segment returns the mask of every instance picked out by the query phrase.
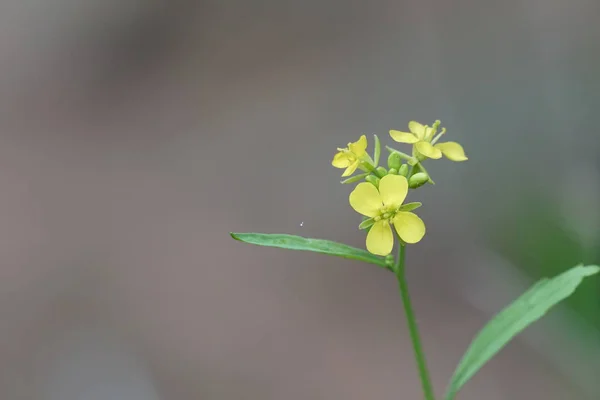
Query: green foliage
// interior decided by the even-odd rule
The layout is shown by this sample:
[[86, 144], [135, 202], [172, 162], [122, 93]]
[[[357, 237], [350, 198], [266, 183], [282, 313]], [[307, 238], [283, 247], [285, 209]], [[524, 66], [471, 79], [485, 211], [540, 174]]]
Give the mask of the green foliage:
[[491, 320], [486, 325], [478, 334], [472, 342], [455, 371], [450, 383], [445, 399], [452, 400], [461, 387], [488, 361], [494, 356], [514, 337], [528, 326], [545, 315], [549, 309], [572, 294], [585, 277], [598, 273], [600, 270], [599, 266], [585, 266], [579, 265], [551, 279], [545, 278], [539, 281]]
[[[564, 270], [565, 265], [573, 265], [580, 262], [587, 263], [597, 263], [600, 258], [600, 246], [585, 246], [565, 223], [564, 218], [558, 217], [562, 212], [559, 206], [549, 196], [525, 190], [519, 190], [515, 195], [516, 202], [507, 206], [506, 210], [484, 224], [489, 230], [488, 237], [491, 246], [534, 280], [542, 276], [550, 276], [558, 274]], [[593, 283], [587, 284], [567, 299], [565, 304], [580, 317], [596, 329], [600, 330], [600, 280], [594, 280]]]
[[389, 269], [384, 257], [374, 255], [365, 250], [360, 249], [336, 242], [326, 240], [316, 239], [284, 234], [241, 233], [231, 233], [232, 237], [237, 240], [251, 244], [263, 246], [274, 247], [293, 250], [308, 251], [351, 259], [365, 262]]

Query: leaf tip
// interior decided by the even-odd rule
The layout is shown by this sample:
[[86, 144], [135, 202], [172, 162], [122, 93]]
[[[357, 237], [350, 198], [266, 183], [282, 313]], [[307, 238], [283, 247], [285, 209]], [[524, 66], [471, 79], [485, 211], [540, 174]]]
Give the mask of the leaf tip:
[[600, 272], [600, 266], [596, 265], [589, 265], [584, 267], [587, 271], [587, 275], [592, 275], [597, 273]]
[[596, 265], [584, 265], [583, 263], [579, 263], [579, 264], [572, 268], [571, 270], [575, 270], [576, 269], [580, 271], [581, 272], [581, 276], [585, 277], [593, 275], [599, 272], [600, 272], [600, 266]]

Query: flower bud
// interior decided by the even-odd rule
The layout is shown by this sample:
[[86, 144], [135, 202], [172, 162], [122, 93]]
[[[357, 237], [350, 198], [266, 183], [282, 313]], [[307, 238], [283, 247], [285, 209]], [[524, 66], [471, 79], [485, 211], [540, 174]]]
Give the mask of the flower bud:
[[388, 171], [388, 174], [397, 175], [398, 173], [398, 171], [396, 169], [392, 168]]
[[373, 175], [370, 175], [366, 177], [365, 180], [366, 181], [372, 184], [376, 187], [378, 188], [379, 182], [381, 180], [377, 177]]
[[403, 176], [406, 177], [407, 177], [409, 168], [407, 164], [402, 164], [399, 169], [398, 172], [398, 174]]
[[388, 172], [385, 168], [380, 166], [376, 168], [376, 173], [379, 178], [381, 178], [387, 175], [388, 173]]
[[419, 187], [423, 185], [429, 181], [429, 175], [423, 172], [418, 172], [409, 178], [409, 187], [413, 189]]
[[388, 158], [388, 167], [391, 168], [398, 170], [401, 166], [402, 162], [401, 155], [396, 152], [391, 152]]

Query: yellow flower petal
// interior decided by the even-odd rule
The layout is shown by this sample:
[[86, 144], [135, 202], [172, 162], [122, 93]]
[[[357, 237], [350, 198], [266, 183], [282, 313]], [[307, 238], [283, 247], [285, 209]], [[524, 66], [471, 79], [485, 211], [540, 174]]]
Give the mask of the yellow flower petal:
[[397, 212], [393, 221], [395, 227], [398, 234], [403, 241], [407, 243], [417, 243], [422, 239], [426, 231], [425, 225], [421, 219], [415, 214], [411, 212]]
[[348, 147], [351, 152], [358, 158], [362, 157], [366, 152], [367, 144], [367, 140], [365, 135], [362, 135], [357, 142], [351, 143], [349, 143]]
[[351, 175], [355, 172], [358, 167], [360, 163], [360, 161], [359, 160], [355, 160], [353, 163], [348, 166], [342, 175], [342, 177], [346, 177]]
[[421, 141], [416, 144], [415, 143], [415, 147], [419, 153], [429, 158], [436, 159], [438, 159], [442, 157], [442, 152], [437, 148], [433, 146], [428, 142], [422, 141]]
[[380, 220], [373, 225], [367, 234], [366, 243], [367, 250], [372, 253], [377, 255], [384, 256], [390, 254], [393, 248], [394, 240], [392, 230], [388, 221], [386, 220]]
[[426, 131], [426, 126], [416, 121], [410, 121], [408, 125], [410, 132], [411, 132], [416, 135], [419, 139], [424, 139]]
[[424, 136], [424, 140], [428, 141], [429, 143], [432, 139], [434, 134], [434, 129], [431, 127], [427, 126], [425, 129]]
[[334, 157], [332, 163], [333, 166], [337, 168], [347, 168], [351, 163], [347, 154], [343, 152], [338, 152]]
[[408, 190], [408, 182], [405, 176], [388, 174], [381, 179], [379, 185], [379, 191], [382, 202], [386, 206], [400, 207], [407, 196]]
[[468, 160], [465, 154], [464, 150], [461, 145], [455, 142], [447, 142], [443, 143], [440, 143], [433, 146], [438, 149], [442, 152], [444, 156], [453, 161], [464, 161]]
[[420, 140], [419, 139], [415, 134], [411, 133], [394, 130], [389, 131], [391, 138], [397, 142], [412, 144], [417, 142]]
[[349, 197], [349, 201], [352, 208], [359, 213], [369, 217], [373, 217], [379, 214], [379, 211], [383, 206], [380, 195], [377, 189], [373, 184], [364, 182], [357, 185], [355, 189], [351, 193]]

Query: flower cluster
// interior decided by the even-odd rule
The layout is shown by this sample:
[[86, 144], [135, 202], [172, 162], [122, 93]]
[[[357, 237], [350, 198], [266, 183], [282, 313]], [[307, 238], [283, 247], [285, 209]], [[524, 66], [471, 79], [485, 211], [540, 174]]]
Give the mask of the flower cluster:
[[[440, 121], [435, 121], [430, 127], [415, 121], [408, 123], [409, 132], [394, 130], [389, 131], [391, 138], [398, 142], [412, 145], [412, 156], [387, 146], [386, 147], [390, 154], [388, 158], [388, 169], [378, 166], [381, 148], [379, 138], [375, 136], [375, 149], [373, 159], [366, 151], [368, 145], [366, 136], [362, 135], [357, 142], [351, 143], [345, 148], [339, 148], [332, 162], [333, 167], [345, 169], [341, 177], [349, 177], [341, 183], [352, 183], [365, 180], [356, 186], [349, 196], [349, 203], [353, 209], [364, 216], [359, 228], [368, 230], [366, 241], [367, 250], [374, 254], [385, 256], [391, 253], [394, 245], [394, 236], [393, 227], [402, 245], [416, 243], [422, 239], [426, 230], [424, 222], [412, 211], [421, 206], [418, 202], [404, 203], [410, 189], [415, 189], [433, 181], [422, 163], [428, 159], [438, 159], [444, 156], [453, 161], [463, 161], [468, 160], [461, 145], [455, 142], [438, 143], [440, 137], [446, 133], [445, 127], [440, 129]], [[364, 173], [352, 176], [358, 169]]]

